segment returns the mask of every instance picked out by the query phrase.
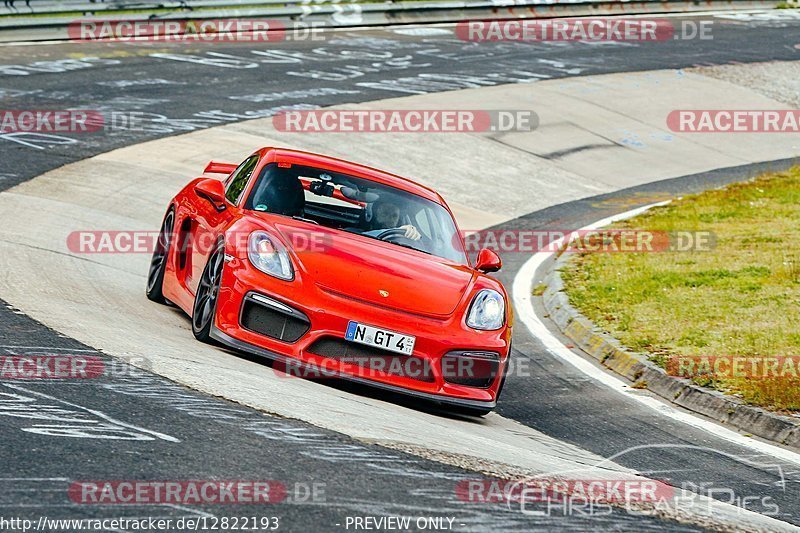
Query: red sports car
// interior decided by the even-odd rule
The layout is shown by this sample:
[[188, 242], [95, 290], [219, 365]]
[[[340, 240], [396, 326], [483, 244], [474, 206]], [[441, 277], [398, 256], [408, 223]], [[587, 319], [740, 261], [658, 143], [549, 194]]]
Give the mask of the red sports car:
[[501, 283], [485, 274], [500, 269], [500, 258], [491, 250], [482, 250], [473, 266], [465, 251], [464, 240], [446, 203], [436, 191], [380, 170], [316, 154], [277, 148], [262, 148], [238, 165], [210, 162], [204, 173], [226, 174], [224, 181], [201, 177], [190, 182], [169, 204], [151, 262], [146, 291], [150, 300], [173, 303], [190, 315], [195, 338], [277, 360], [275, 367], [290, 375], [344, 378], [438, 402], [470, 414], [484, 415], [495, 407], [508, 365], [511, 337], [511, 317], [507, 295]]

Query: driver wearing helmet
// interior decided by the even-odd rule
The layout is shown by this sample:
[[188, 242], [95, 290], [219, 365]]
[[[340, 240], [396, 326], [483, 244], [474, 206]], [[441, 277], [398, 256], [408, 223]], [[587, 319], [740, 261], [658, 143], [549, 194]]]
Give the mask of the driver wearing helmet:
[[420, 239], [421, 235], [415, 226], [408, 224], [400, 226], [401, 216], [400, 208], [394, 201], [381, 200], [373, 203], [372, 208], [372, 219], [369, 225], [370, 229], [363, 234], [375, 237], [389, 229], [397, 229], [405, 231], [404, 237], [416, 241]]

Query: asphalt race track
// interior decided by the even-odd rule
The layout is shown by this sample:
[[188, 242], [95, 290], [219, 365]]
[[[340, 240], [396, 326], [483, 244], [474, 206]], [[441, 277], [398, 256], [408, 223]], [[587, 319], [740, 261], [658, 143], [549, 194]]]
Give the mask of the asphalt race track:
[[[614, 509], [602, 514], [527, 512], [502, 504], [474, 504], [458, 499], [457, 483], [482, 477], [480, 473], [358, 440], [298, 421], [275, 416], [190, 390], [61, 335], [5, 304], [0, 307], [0, 355], [59, 354], [98, 355], [113, 372], [100, 379], [71, 382], [0, 380], [0, 422], [5, 486], [0, 489], [0, 517], [81, 519], [124, 516], [185, 518], [251, 516], [252, 506], [77, 505], [66, 496], [69, 485], [78, 480], [224, 479], [279, 480], [288, 490], [285, 500], [257, 511], [258, 516], [278, 516], [283, 531], [347, 530], [346, 517], [399, 515], [450, 518], [454, 530], [689, 531], [703, 527]], [[225, 43], [186, 46], [172, 43], [63, 43], [0, 46], [0, 101], [8, 109], [81, 109], [142, 113], [144, 127], [76, 136], [0, 133], [0, 192], [54, 169], [121, 147], [229, 123], [270, 116], [284, 109], [305, 109], [442, 91], [609, 73], [685, 68], [706, 65], [800, 59], [800, 17], [790, 11], [774, 16], [691, 18], [714, 21], [714, 40], [641, 43], [465, 43], [437, 27], [422, 31], [380, 29], [325, 32], [319, 42]], [[779, 460], [664, 417], [611, 391], [549, 354], [521, 325], [515, 329], [514, 357], [530, 361], [532, 377], [510, 376], [496, 413], [652, 478], [728, 501], [728, 492], [713, 493], [713, 487], [731, 488], [737, 497], [760, 496], [744, 507], [765, 514], [776, 504], [775, 518], [800, 527], [800, 464]], [[548, 208], [500, 224], [497, 229], [579, 228], [607, 216], [660, 199], [697, 191], [791, 164], [792, 160], [675, 178]], [[509, 289], [526, 256], [508, 253], [499, 277]], [[72, 435], [43, 431], [35, 421], [67, 416], [73, 422]], [[337, 383], [343, 394], [381, 396], [373, 390]]]
[[111, 135], [96, 134], [65, 145], [64, 140], [2, 137], [2, 161], [15, 161], [13, 168], [5, 167], [0, 187], [6, 188], [58, 166], [125, 145], [229, 122], [272, 115], [291, 106], [323, 106], [439, 91], [614, 72], [641, 71], [738, 62], [798, 59], [797, 18], [790, 10], [776, 20], [742, 22], [716, 18], [713, 41], [681, 40], [653, 43], [469, 43], [458, 40], [449, 32], [439, 36], [406, 36], [395, 32], [365, 31], [322, 33], [323, 41], [278, 42], [256, 47], [251, 43], [212, 43], [196, 47], [173, 43], [72, 43], [32, 46], [2, 46], [2, 97], [16, 108], [28, 106], [64, 106], [121, 112], [145, 112], [149, 132], [116, 131]]
[[[349, 516], [404, 515], [450, 518], [458, 530], [510, 529], [515, 530], [543, 529], [556, 531], [562, 528], [564, 517], [529, 516], [503, 504], [485, 505], [460, 501], [455, 489], [460, 481], [479, 479], [478, 475], [375, 445], [369, 445], [295, 421], [277, 418], [221, 400], [201, 395], [123, 363], [112, 364], [114, 369], [109, 380], [79, 380], [65, 387], [63, 383], [1, 383], [0, 400], [3, 406], [5, 439], [0, 456], [7, 467], [13, 466], [13, 477], [6, 475], [1, 500], [3, 516], [11, 515], [36, 522], [42, 515], [50, 519], [75, 519], [147, 516], [163, 518], [232, 517], [253, 515], [253, 505], [227, 505], [221, 513], [218, 506], [76, 505], [65, 496], [71, 481], [122, 479], [207, 479], [278, 480], [286, 487], [286, 499], [258, 510], [258, 516], [279, 517], [280, 529], [306, 531], [321, 527], [332, 531]], [[6, 309], [3, 314], [3, 353], [23, 354], [54, 353], [104, 356]], [[663, 531], [665, 523], [649, 517], [634, 517], [616, 509], [611, 515], [568, 520], [581, 530]], [[35, 433], [34, 405], [39, 420], [54, 414], [71, 418], [71, 432], [90, 435], [84, 438]], [[670, 530], [693, 531], [698, 528], [670, 524]], [[20, 337], [38, 348], [13, 346]], [[15, 406], [24, 401], [27, 411]]]

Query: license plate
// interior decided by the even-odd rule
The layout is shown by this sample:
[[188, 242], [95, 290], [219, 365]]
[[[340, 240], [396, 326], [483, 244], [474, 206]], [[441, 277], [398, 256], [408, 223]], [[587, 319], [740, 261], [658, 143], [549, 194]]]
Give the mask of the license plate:
[[344, 339], [369, 346], [378, 347], [390, 351], [407, 355], [412, 355], [415, 342], [415, 337], [388, 330], [350, 321]]

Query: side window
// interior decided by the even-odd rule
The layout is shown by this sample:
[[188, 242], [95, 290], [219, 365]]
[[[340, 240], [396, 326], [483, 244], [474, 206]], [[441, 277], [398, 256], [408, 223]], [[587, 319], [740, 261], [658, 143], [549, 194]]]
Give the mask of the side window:
[[258, 156], [252, 156], [243, 162], [232, 174], [227, 183], [226, 197], [232, 204], [237, 205], [244, 190], [258, 162]]

